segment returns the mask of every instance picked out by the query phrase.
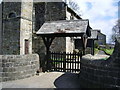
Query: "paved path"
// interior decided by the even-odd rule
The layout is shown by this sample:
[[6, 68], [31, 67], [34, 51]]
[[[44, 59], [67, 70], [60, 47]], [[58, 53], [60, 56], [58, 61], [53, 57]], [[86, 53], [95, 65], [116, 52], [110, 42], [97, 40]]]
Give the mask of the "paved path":
[[99, 50], [98, 54], [103, 55], [107, 55], [103, 52], [105, 51]]
[[67, 73], [57, 72], [50, 72], [48, 73], [40, 73], [40, 74], [39, 76], [35, 76], [28, 78], [19, 80], [4, 82], [2, 84], [2, 88], [80, 88], [80, 86], [78, 82], [78, 75], [76, 74]]

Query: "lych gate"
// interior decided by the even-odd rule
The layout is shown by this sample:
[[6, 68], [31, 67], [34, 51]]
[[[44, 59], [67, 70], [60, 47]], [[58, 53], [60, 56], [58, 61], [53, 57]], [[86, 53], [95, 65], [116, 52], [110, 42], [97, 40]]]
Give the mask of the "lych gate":
[[[80, 19], [82, 20], [72, 20], [66, 21], [68, 20], [53, 21], [49, 21], [43, 24], [39, 31], [35, 33], [37, 34], [37, 35], [42, 37], [43, 40], [46, 47], [45, 66], [46, 66], [45, 71], [48, 70], [57, 70], [59, 67], [61, 70], [62, 71], [66, 71], [65, 69], [67, 62], [71, 63], [71, 60], [72, 62], [75, 58], [75, 60], [74, 65], [73, 65], [71, 66], [76, 67], [76, 66], [73, 66], [75, 65], [78, 63], [80, 54], [71, 55], [73, 54], [69, 53], [71, 54], [60, 54], [64, 56], [59, 56], [55, 55], [57, 56], [52, 55], [53, 53], [51, 54], [50, 50], [50, 46], [52, 42], [55, 38], [56, 37], [81, 37], [83, 48], [83, 53], [81, 54], [85, 54], [85, 50], [87, 42], [87, 38], [91, 36], [91, 27], [89, 25], [89, 21], [87, 20]], [[58, 63], [61, 62], [61, 65], [56, 65], [56, 63]], [[65, 59], [68, 55], [69, 57], [69, 59]], [[69, 66], [70, 68], [68, 70], [72, 69], [70, 64]], [[77, 59], [75, 55], [78, 55], [78, 57]], [[72, 58], [75, 56], [75, 57], [73, 60]], [[60, 57], [62, 58], [57, 58]], [[78, 68], [74, 68], [76, 69]], [[61, 60], [58, 60], [59, 59]], [[67, 60], [69, 61], [66, 61]]]

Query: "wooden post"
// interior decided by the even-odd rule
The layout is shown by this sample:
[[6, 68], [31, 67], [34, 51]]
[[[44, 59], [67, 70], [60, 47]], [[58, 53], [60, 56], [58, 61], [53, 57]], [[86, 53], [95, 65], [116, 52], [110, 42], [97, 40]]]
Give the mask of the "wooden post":
[[92, 41], [92, 49], [91, 52], [92, 50], [92, 55], [94, 55], [94, 38]]
[[55, 37], [48, 37], [42, 36], [42, 38], [46, 47], [46, 51], [45, 62], [45, 66], [43, 67], [47, 67], [45, 69], [46, 72], [46, 70], [50, 70], [51, 68], [50, 53], [50, 46]]
[[85, 55], [85, 51], [87, 43], [87, 38], [83, 35], [81, 38], [81, 39], [83, 43], [83, 55]]

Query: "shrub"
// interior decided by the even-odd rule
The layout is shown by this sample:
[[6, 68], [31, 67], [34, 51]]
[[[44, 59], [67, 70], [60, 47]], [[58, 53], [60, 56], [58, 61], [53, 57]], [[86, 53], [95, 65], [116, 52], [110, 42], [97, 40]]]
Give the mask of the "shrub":
[[99, 48], [99, 44], [97, 43], [95, 43], [94, 46], [95, 48]]

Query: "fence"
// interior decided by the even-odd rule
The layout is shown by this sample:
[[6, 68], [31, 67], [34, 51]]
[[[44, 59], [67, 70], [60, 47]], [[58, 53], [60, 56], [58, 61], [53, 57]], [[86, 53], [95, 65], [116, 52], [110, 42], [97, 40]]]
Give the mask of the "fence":
[[79, 72], [80, 70], [80, 63], [81, 53], [68, 53], [62, 52], [64, 53], [61, 52], [59, 53], [53, 52], [50, 53], [52, 66], [52, 71], [56, 71], [67, 72]]

